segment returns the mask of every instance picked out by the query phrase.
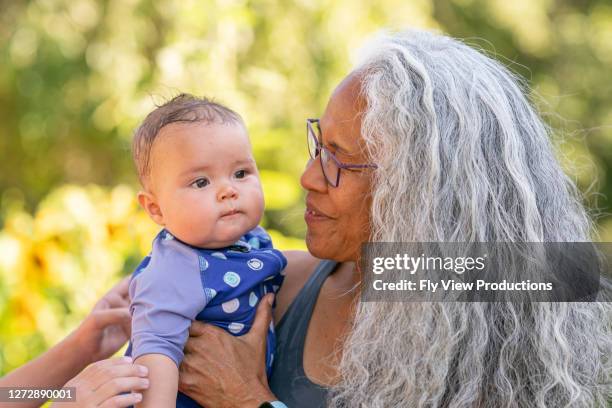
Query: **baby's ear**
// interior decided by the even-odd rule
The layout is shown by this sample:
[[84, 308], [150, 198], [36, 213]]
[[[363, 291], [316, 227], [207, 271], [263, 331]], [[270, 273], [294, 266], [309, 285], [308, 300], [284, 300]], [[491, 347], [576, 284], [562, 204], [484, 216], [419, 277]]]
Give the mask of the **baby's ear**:
[[152, 220], [156, 223], [161, 226], [165, 225], [162, 212], [160, 208], [154, 195], [148, 192], [144, 191], [138, 191], [137, 198], [140, 205], [148, 214]]

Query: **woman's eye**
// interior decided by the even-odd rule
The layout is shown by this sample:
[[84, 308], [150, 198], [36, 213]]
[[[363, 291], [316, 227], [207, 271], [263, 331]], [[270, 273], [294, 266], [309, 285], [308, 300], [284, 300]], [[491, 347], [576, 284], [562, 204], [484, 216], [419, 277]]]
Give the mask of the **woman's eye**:
[[239, 179], [241, 179], [245, 177], [247, 173], [246, 170], [240, 170], [236, 172], [235, 173], [235, 177]]
[[192, 187], [197, 188], [203, 188], [210, 184], [209, 180], [205, 178], [201, 178], [199, 179], [198, 179], [191, 184]]

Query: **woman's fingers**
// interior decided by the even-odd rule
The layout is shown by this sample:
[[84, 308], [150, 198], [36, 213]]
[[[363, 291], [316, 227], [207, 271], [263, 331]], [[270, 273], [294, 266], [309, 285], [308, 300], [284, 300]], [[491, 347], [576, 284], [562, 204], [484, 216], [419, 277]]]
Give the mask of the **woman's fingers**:
[[76, 387], [75, 393], [78, 399], [76, 404], [72, 403], [56, 403], [51, 406], [64, 407], [71, 405], [78, 407], [127, 407], [142, 401], [142, 395], [138, 392], [149, 387], [148, 368], [139, 364], [132, 364], [131, 357], [122, 357], [102, 360], [92, 364], [66, 384], [67, 387]]
[[131, 316], [128, 308], [116, 308], [114, 309], [101, 310], [94, 312], [96, 325], [101, 328], [111, 325], [116, 324], [126, 325], [130, 324]]
[[116, 293], [120, 295], [122, 297], [126, 299], [128, 298], [129, 285], [131, 276], [127, 276], [121, 280], [116, 286], [112, 288], [110, 292]]
[[[250, 336], [259, 339], [266, 336], [269, 325], [272, 319], [272, 306], [274, 299], [274, 294], [267, 294], [259, 304], [253, 324], [249, 332], [244, 337]], [[189, 337], [212, 336], [225, 331], [213, 325], [203, 323], [195, 320], [190, 327], [189, 332]], [[185, 352], [189, 352], [193, 346], [193, 342], [190, 338], [185, 347]], [[190, 340], [192, 343], [190, 348], [189, 346]]]
[[189, 358], [185, 358], [179, 367], [179, 378], [178, 387], [179, 391], [184, 392], [184, 393], [194, 388], [197, 383], [196, 379], [197, 377], [196, 371], [193, 369], [197, 366], [193, 366], [189, 360]]
[[105, 299], [109, 308], [119, 308], [128, 307], [129, 305], [129, 300], [121, 296], [120, 294], [116, 293], [110, 293], [105, 296]]
[[109, 308], [121, 307], [125, 307], [129, 305], [129, 296], [128, 292], [129, 286], [129, 277], [126, 277], [118, 283], [106, 294], [100, 299], [94, 307], [93, 311], [101, 310]]
[[129, 357], [121, 357], [102, 360], [95, 363], [89, 367], [79, 376], [83, 375], [83, 380], [87, 381], [88, 387], [91, 391], [95, 391], [108, 381], [120, 374], [127, 376], [134, 376], [138, 377], [142, 376], [146, 376], [146, 371], [141, 371], [146, 369], [146, 367], [140, 365], [132, 364], [132, 359]]
[[254, 344], [253, 342], [259, 342], [266, 337], [272, 318], [272, 306], [274, 298], [274, 294], [268, 294], [262, 298], [262, 299], [258, 306], [253, 324], [249, 332], [243, 336], [244, 340]]
[[[271, 307], [274, 299], [273, 295], [269, 294], [262, 299], [258, 306], [253, 324], [249, 332], [243, 336], [235, 337], [218, 327], [209, 324], [193, 323], [190, 329], [190, 337], [185, 346], [185, 356], [179, 368], [179, 389], [204, 406], [221, 406], [220, 401], [243, 401], [245, 397], [239, 397], [241, 393], [250, 393], [254, 390], [237, 388], [235, 384], [252, 384], [254, 380], [266, 394], [270, 394], [265, 376], [265, 352], [266, 338], [272, 317]], [[240, 406], [239, 402], [228, 406]]]
[[191, 325], [189, 331], [189, 336], [192, 337], [197, 337], [203, 335], [206, 331], [206, 324], [203, 323], [199, 321], [194, 321]]
[[138, 393], [132, 393], [128, 394], [124, 394], [115, 396], [109, 399], [100, 405], [100, 408], [119, 408], [128, 407], [140, 402], [142, 399], [142, 394]]
[[201, 324], [200, 322], [194, 322], [193, 326], [198, 323], [198, 327], [194, 329], [190, 329], [190, 336], [184, 347], [184, 352], [186, 355], [191, 353], [206, 344], [210, 344], [213, 342], [217, 343], [219, 339], [228, 334], [222, 329], [211, 324]]
[[[271, 394], [268, 389], [265, 374], [265, 341], [267, 332], [271, 319], [271, 305], [272, 297], [264, 298], [258, 307], [254, 324], [249, 332], [243, 336], [235, 337], [218, 327], [209, 324], [199, 325], [193, 324], [191, 332], [192, 336], [188, 340], [185, 347], [185, 356], [179, 368], [179, 389], [203, 406], [239, 406], [255, 392], [266, 394], [264, 398], [268, 398]], [[250, 384], [254, 384], [259, 391], [255, 391]], [[249, 383], [249, 387], [243, 386]]]
[[149, 388], [149, 381], [147, 378], [135, 377], [116, 377], [110, 379], [95, 391], [95, 398], [93, 401], [96, 405], [100, 404], [120, 394], [137, 390], [143, 390]]
[[148, 373], [148, 368], [142, 365], [136, 364], [124, 363], [126, 364], [118, 364], [109, 366], [99, 371], [98, 375], [103, 378], [108, 379], [120, 378], [125, 377], [138, 377], [143, 378], [147, 377]]

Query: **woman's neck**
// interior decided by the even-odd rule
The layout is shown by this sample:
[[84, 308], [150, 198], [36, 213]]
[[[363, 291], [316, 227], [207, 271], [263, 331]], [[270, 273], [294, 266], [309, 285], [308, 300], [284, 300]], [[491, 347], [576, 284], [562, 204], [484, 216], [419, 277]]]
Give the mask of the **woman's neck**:
[[342, 262], [329, 277], [329, 289], [338, 293], [339, 296], [348, 295], [357, 296], [360, 292], [361, 274], [356, 263], [352, 262]]

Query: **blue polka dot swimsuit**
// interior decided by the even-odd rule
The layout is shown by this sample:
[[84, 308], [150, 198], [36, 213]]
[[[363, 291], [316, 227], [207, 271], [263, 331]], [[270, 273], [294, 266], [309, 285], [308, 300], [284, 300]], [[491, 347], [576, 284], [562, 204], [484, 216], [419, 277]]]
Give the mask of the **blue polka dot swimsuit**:
[[[152, 252], [141, 263], [133, 274], [129, 290], [131, 300], [130, 311], [132, 315], [132, 334], [130, 346], [127, 353], [135, 359], [145, 354], [158, 353], [169, 357], [179, 366], [184, 356], [183, 348], [188, 336], [189, 327], [194, 319], [213, 324], [237, 336], [248, 332], [253, 322], [258, 302], [267, 293], [276, 293], [283, 281], [282, 272], [288, 262], [281, 252], [273, 248], [270, 236], [259, 226], [243, 236], [233, 245], [219, 249], [203, 249], [190, 246], [173, 237], [168, 231], [162, 230], [154, 240]], [[272, 323], [267, 336], [266, 368], [269, 377], [274, 355], [275, 337]], [[177, 398], [177, 407], [198, 407], [199, 405], [180, 392]]]

